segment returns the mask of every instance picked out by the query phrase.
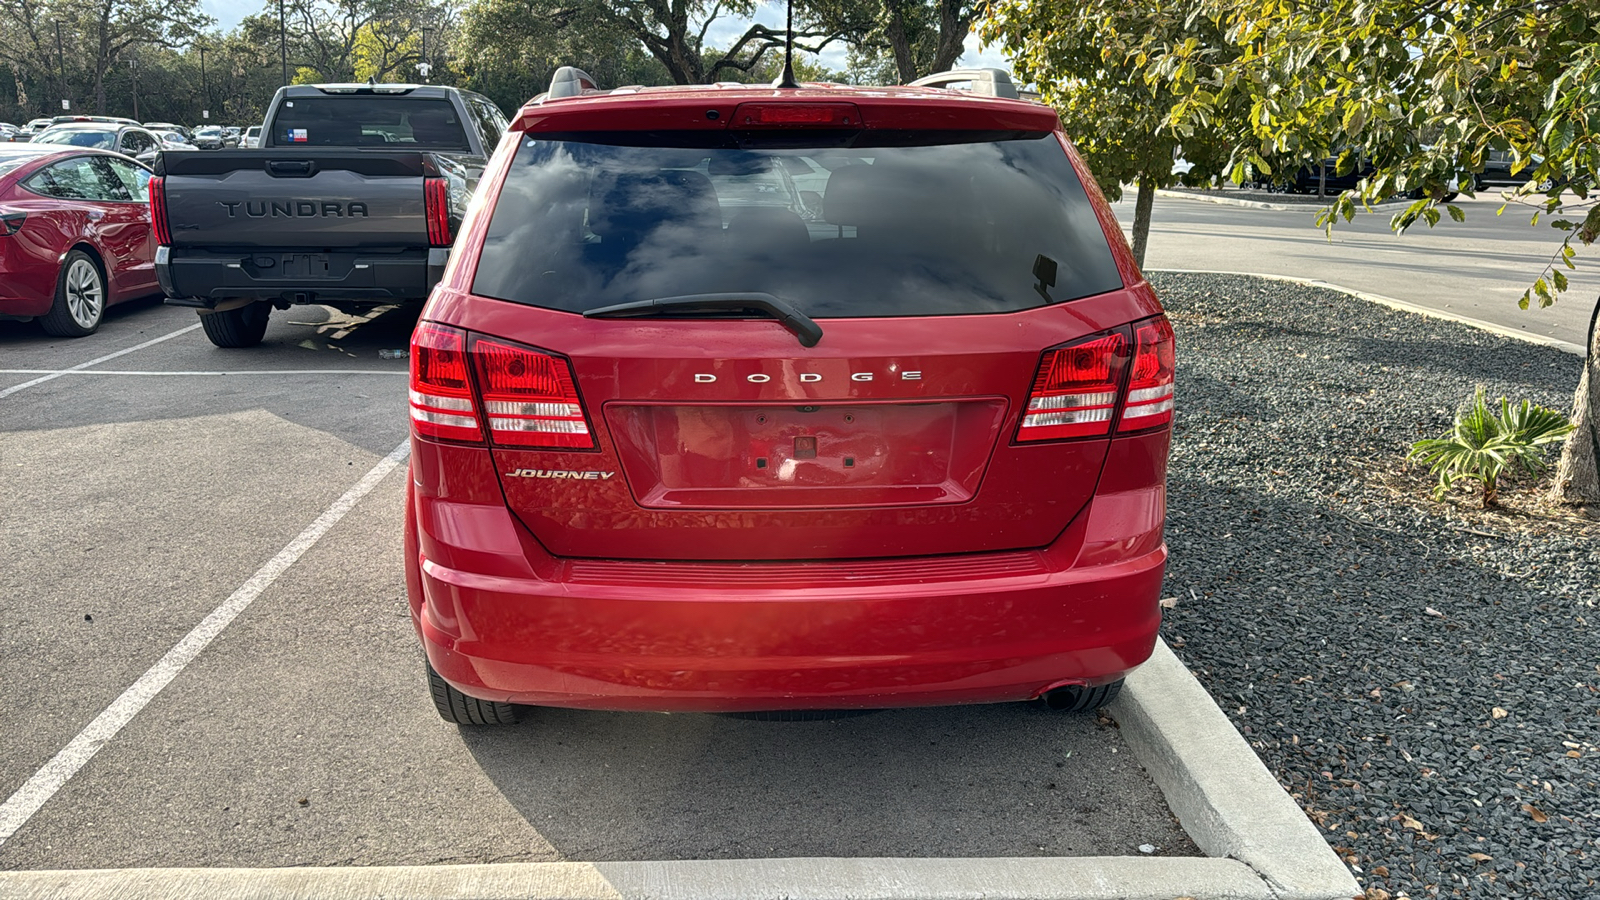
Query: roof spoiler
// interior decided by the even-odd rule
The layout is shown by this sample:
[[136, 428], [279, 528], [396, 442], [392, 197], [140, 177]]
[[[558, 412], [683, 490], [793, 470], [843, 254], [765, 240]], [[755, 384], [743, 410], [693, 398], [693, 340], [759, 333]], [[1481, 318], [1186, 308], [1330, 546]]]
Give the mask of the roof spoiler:
[[973, 94], [1000, 98], [1019, 99], [1021, 95], [1006, 70], [998, 68], [974, 68], [970, 69], [956, 69], [927, 76], [910, 82], [910, 86], [947, 87], [957, 83], [967, 85], [964, 89]]
[[556, 99], [581, 95], [587, 90], [594, 90], [598, 89], [595, 79], [582, 70], [569, 66], [562, 66], [557, 69], [552, 78], [549, 89], [544, 96], [545, 99]]

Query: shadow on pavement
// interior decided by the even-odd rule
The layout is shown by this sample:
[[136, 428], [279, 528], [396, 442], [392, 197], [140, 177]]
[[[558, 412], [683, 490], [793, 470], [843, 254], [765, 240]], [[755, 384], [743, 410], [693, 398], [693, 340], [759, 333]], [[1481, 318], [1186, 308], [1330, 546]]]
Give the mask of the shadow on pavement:
[[806, 722], [764, 722], [705, 714], [667, 715], [526, 708], [523, 723], [509, 729], [462, 730], [462, 738], [478, 764], [516, 809], [568, 859], [597, 860], [837, 856], [938, 857], [1136, 855], [1138, 844], [1155, 844], [1164, 855], [1199, 855], [1115, 729], [1090, 715], [1060, 714], [1015, 704], [884, 711], [866, 716]]

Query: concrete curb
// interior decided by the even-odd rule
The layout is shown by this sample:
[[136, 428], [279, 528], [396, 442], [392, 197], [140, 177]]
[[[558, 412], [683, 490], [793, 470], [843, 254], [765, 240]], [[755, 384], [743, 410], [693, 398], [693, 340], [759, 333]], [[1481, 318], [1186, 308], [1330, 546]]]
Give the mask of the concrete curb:
[[1160, 639], [1150, 660], [1129, 676], [1122, 694], [1108, 709], [1189, 836], [1209, 856], [1231, 858], [1244, 862], [1268, 883], [1276, 900], [1345, 900], [1363, 893], [1355, 879], [1204, 689]]
[[1584, 357], [1588, 351], [1581, 345], [1559, 339], [1527, 332], [1490, 322], [1423, 306], [1387, 296], [1360, 291], [1337, 284], [1315, 279], [1261, 273], [1238, 271], [1163, 268], [1149, 268], [1144, 271], [1186, 274], [1234, 275], [1291, 283], [1330, 290], [1399, 310], [1466, 325], [1501, 336], [1549, 347]]
[[0, 894], [10, 900], [329, 900], [434, 900], [453, 897], [480, 900], [1174, 900], [1275, 900], [1278, 896], [1243, 863], [1229, 859], [1090, 857], [1085, 858], [949, 859], [792, 859], [661, 862], [561, 863], [340, 868], [220, 869], [134, 869], [0, 873]]
[[1156, 189], [1156, 197], [1166, 197], [1242, 207], [1285, 211], [1305, 208], [1313, 210], [1317, 208], [1309, 204], [1286, 204], [1227, 197], [1203, 195], [1188, 192], [1165, 189]]

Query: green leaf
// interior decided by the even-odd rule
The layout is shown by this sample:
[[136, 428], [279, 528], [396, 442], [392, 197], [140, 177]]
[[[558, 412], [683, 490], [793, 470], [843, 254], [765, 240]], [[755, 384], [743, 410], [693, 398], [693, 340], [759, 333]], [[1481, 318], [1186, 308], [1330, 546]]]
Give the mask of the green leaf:
[[1556, 270], [1552, 272], [1552, 280], [1557, 293], [1564, 292], [1568, 289], [1568, 278], [1563, 272]]
[[1453, 205], [1447, 205], [1446, 209], [1452, 219], [1457, 222], [1464, 222], [1466, 217], [1465, 212], [1458, 207]]

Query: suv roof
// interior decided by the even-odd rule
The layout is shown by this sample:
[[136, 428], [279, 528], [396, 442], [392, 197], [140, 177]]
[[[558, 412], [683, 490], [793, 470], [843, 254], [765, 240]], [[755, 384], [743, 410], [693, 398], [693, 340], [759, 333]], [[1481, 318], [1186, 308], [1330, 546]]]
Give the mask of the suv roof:
[[1053, 131], [1060, 125], [1056, 110], [1037, 102], [981, 96], [962, 91], [920, 87], [871, 87], [809, 82], [798, 89], [724, 83], [714, 85], [632, 86], [608, 90], [587, 90], [569, 97], [539, 96], [524, 106], [514, 120], [514, 127], [523, 131], [580, 130], [724, 129], [732, 122], [735, 108], [746, 102], [774, 101], [786, 104], [813, 102], [821, 108], [830, 104], [853, 104], [861, 115], [855, 127], [1017, 131]]

